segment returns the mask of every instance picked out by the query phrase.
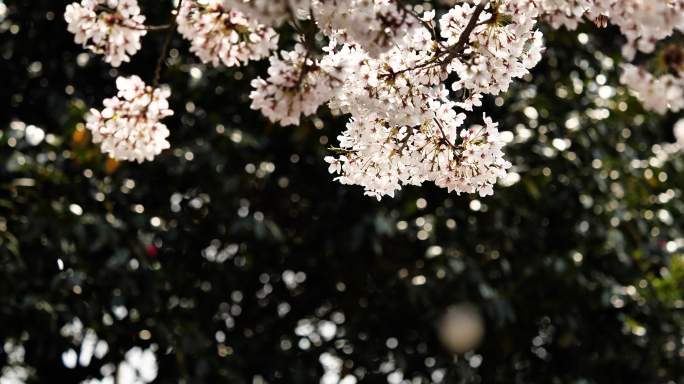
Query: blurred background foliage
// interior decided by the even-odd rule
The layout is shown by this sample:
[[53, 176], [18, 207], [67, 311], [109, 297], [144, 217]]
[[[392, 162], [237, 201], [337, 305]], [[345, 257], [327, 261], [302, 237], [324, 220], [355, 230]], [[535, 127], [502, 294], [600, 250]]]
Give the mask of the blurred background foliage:
[[[28, 383], [75, 383], [103, 377], [133, 346], [154, 350], [160, 367], [154, 383], [311, 383], [345, 377], [349, 383], [684, 383], [684, 239], [682, 235], [684, 160], [665, 151], [678, 117], [647, 115], [617, 82], [621, 38], [617, 31], [588, 25], [576, 32], [546, 30], [546, 60], [506, 95], [488, 100], [486, 108], [511, 134], [507, 153], [515, 168], [490, 197], [459, 196], [431, 186], [405, 188], [397, 198], [379, 201], [363, 196], [361, 188], [339, 185], [328, 175], [323, 157], [345, 122], [324, 112], [296, 127], [274, 127], [249, 108], [249, 80], [265, 70], [265, 62], [238, 70], [200, 66], [179, 36], [174, 39], [162, 81], [173, 87], [170, 149], [148, 164], [118, 163], [101, 155], [84, 128], [82, 114], [113, 94], [116, 74], [138, 74], [150, 82], [163, 36], [150, 34], [133, 62], [116, 71], [74, 44], [61, 15], [67, 2], [54, 0], [5, 0], [0, 2], [0, 361], [6, 381], [17, 366]], [[476, 309], [483, 319], [484, 337], [474, 350], [454, 355], [439, 339], [438, 324], [448, 307]], [[98, 336], [100, 351], [69, 365], [65, 354], [85, 355], [80, 327]], [[143, 9], [152, 23], [163, 23], [172, 5], [144, 0]]]

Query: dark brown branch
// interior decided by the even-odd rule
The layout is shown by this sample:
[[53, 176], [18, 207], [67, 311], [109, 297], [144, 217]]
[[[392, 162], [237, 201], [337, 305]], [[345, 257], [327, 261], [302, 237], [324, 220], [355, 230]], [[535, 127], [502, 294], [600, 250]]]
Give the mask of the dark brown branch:
[[164, 31], [173, 28], [174, 24], [165, 24], [163, 25], [145, 25], [142, 29], [141, 27], [142, 30], [151, 31]]
[[172, 24], [156, 25], [145, 25], [141, 26], [133, 25], [126, 25], [120, 14], [118, 14], [116, 9], [100, 4], [95, 7], [95, 11], [106, 13], [110, 15], [112, 19], [111, 22], [112, 22], [123, 28], [140, 31], [163, 31], [168, 29], [172, 27]]
[[444, 141], [455, 150], [456, 150], [460, 149], [453, 143], [451, 143], [445, 133], [441, 124], [438, 119], [434, 118], [434, 121], [438, 127]]
[[182, 4], [184, 0], [180, 0], [172, 13], [171, 18], [171, 22], [169, 25], [162, 48], [161, 52], [156, 65], [154, 74], [153, 85], [155, 88], [158, 84], [159, 80], [161, 76], [161, 70], [163, 65], [166, 58], [167, 52], [171, 42], [177, 22], [176, 15]]
[[477, 26], [480, 14], [483, 12], [488, 2], [482, 2], [478, 4], [473, 13], [469, 22], [461, 34], [458, 41], [446, 51], [449, 52], [448, 56], [444, 59], [443, 64], [447, 65], [455, 58], [464, 50], [465, 46], [469, 41], [470, 35], [475, 28]]

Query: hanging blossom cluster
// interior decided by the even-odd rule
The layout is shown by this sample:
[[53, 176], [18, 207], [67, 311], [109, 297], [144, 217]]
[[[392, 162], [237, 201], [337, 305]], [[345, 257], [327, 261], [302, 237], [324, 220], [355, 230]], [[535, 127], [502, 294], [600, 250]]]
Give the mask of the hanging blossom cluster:
[[109, 63], [114, 67], [118, 67], [124, 62], [130, 61], [130, 57], [141, 49], [141, 38], [146, 35], [145, 18], [141, 12], [136, 0], [84, 0], [80, 3], [74, 3], [67, 6], [65, 13], [65, 19], [68, 24], [68, 31], [75, 35], [75, 42], [82, 45], [95, 53], [104, 55], [105, 61]]
[[370, 121], [351, 119], [344, 134], [340, 138], [342, 155], [325, 157], [331, 173], [341, 175], [336, 179], [345, 184], [364, 185], [366, 193], [379, 199], [384, 195], [392, 196], [403, 185], [419, 185], [426, 181], [433, 181], [437, 186], [445, 188], [450, 192], [478, 193], [481, 197], [493, 194], [493, 186], [497, 179], [505, 176], [511, 164], [503, 158], [503, 145], [496, 123], [484, 115], [485, 126], [475, 126], [459, 130], [465, 115], [453, 116], [453, 111], [443, 107], [444, 116], [440, 116], [417, 127], [393, 126], [381, 119]]
[[277, 48], [278, 36], [274, 30], [259, 23], [236, 10], [226, 8], [221, 0], [209, 0], [204, 2], [186, 1], [182, 3], [177, 18], [178, 32], [191, 43], [191, 52], [195, 53], [203, 63], [212, 63], [215, 67], [222, 63], [227, 67], [231, 67], [247, 63], [251, 60], [259, 60], [268, 57], [271, 51]]
[[101, 143], [101, 150], [117, 159], [138, 161], [151, 160], [163, 150], [171, 147], [167, 139], [169, 132], [166, 126], [160, 122], [163, 118], [173, 115], [173, 111], [169, 109], [168, 99], [171, 91], [167, 88], [155, 88], [148, 86], [137, 76], [132, 76], [128, 78], [118, 77], [116, 83], [119, 92], [116, 97], [105, 99], [103, 103], [105, 108], [100, 111], [91, 108], [86, 127], [91, 131], [94, 143]]
[[[394, 47], [375, 58], [360, 46], [345, 44], [337, 51], [333, 50], [328, 56], [343, 56], [352, 68], [341, 72], [347, 75], [343, 85], [329, 101], [329, 107], [334, 111], [352, 115], [346, 129], [340, 136], [339, 155], [326, 157], [331, 172], [341, 175], [336, 179], [343, 183], [363, 186], [367, 194], [379, 199], [384, 195], [392, 195], [404, 185], [419, 185], [427, 180], [456, 193], [477, 193], [483, 196], [490, 195], [498, 178], [504, 177], [511, 164], [503, 158], [503, 144], [496, 123], [484, 115], [484, 126], [463, 127], [467, 112], [480, 105], [483, 94], [497, 94], [508, 89], [513, 79], [524, 75], [541, 59], [542, 43], [541, 34], [535, 28], [537, 13], [531, 2], [505, 1], [496, 4], [487, 2], [472, 6], [465, 4], [456, 6], [439, 20], [440, 33], [437, 37], [434, 11], [422, 14], [420, 26], [408, 25], [402, 38], [394, 41]], [[452, 73], [460, 79], [447, 87], [445, 82]]]
[[[555, 27], [576, 28], [581, 20], [593, 20], [598, 26], [616, 25], [626, 37], [623, 54], [632, 61], [638, 52], [653, 53], [659, 41], [684, 30], [684, 0], [462, 0], [444, 12], [428, 11], [403, 4], [400, 0], [180, 0], [169, 26], [148, 26], [135, 0], [81, 0], [68, 6], [64, 16], [77, 42], [102, 55], [116, 67], [140, 49], [140, 39], [150, 30], [178, 31], [190, 43], [190, 49], [203, 63], [233, 67], [270, 57], [266, 75], [252, 80], [251, 107], [262, 112], [273, 124], [298, 125], [303, 117], [313, 115], [324, 105], [335, 114], [348, 117], [346, 128], [325, 160], [338, 182], [362, 186], [372, 197], [392, 196], [404, 186], [431, 182], [452, 192], [490, 195], [497, 180], [505, 176], [511, 164], [505, 160], [498, 124], [485, 114], [473, 113], [485, 96], [507, 92], [514, 80], [525, 76], [540, 60], [544, 51], [542, 34], [536, 25], [543, 20]], [[102, 150], [117, 159], [148, 161], [167, 147], [168, 129], [159, 121], [172, 114], [168, 106], [169, 89], [146, 86], [139, 77], [117, 78], [118, 96], [105, 100], [105, 110], [92, 112], [87, 122], [96, 142], [102, 142]], [[684, 109], [684, 53], [673, 49], [657, 56], [655, 70], [650, 72], [643, 66], [624, 64], [621, 81], [631, 88], [646, 108], [662, 113]], [[278, 27], [294, 28], [296, 41], [290, 47], [279, 51]], [[166, 52], [164, 47], [156, 72], [157, 77]]]

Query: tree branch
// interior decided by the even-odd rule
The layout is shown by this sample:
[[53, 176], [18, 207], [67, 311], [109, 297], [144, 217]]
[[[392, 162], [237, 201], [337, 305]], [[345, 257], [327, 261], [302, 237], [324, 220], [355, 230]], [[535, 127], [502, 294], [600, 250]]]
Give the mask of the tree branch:
[[[478, 23], [479, 17], [487, 5], [487, 2], [481, 2], [475, 9], [468, 23], [459, 37], [459, 40], [453, 45], [443, 51], [437, 52], [435, 56], [428, 60], [413, 67], [406, 68], [399, 71], [382, 75], [379, 77], [386, 77], [395, 76], [402, 73], [410, 71], [438, 66], [443, 66], [447, 65], [456, 57], [463, 52], [473, 30], [479, 25]], [[448, 55], [444, 58], [440, 59], [443, 55]]]
[[469, 22], [461, 34], [458, 41], [446, 51], [450, 53], [444, 60], [443, 64], [448, 64], [461, 53], [464, 49], [469, 40], [470, 35], [475, 28], [477, 26], [480, 14], [483, 12], [488, 2], [482, 2], [478, 4], [473, 13]]
[[157, 86], [161, 75], [161, 70], [168, 51], [177, 22], [176, 15], [181, 6], [183, 0], [179, 0], [177, 5], [172, 12], [171, 21], [168, 25], [167, 29], [168, 28], [162, 48], [161, 52], [156, 65], [154, 74], [153, 85], [155, 87]]

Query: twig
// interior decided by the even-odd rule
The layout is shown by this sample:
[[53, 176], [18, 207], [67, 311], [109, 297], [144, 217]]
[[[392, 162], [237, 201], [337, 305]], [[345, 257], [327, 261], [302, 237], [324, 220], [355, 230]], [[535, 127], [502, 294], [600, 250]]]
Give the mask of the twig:
[[433, 24], [426, 21], [412, 8], [410, 4], [406, 4], [403, 0], [397, 0], [397, 5], [409, 15], [416, 19], [420, 23], [427, 29], [428, 29], [432, 36], [435, 41], [439, 41], [439, 37], [436, 32], [434, 28]]
[[440, 131], [444, 141], [446, 141], [450, 147], [451, 146], [454, 150], [458, 150], [458, 147], [450, 141], [446, 135], [441, 124], [438, 119], [434, 118], [433, 119], [438, 127]]
[[488, 2], [480, 2], [475, 9], [468, 23], [461, 34], [458, 41], [452, 46], [448, 49], [449, 55], [445, 58], [443, 63], [449, 63], [462, 52], [469, 40], [470, 35], [477, 25], [480, 15], [484, 10]]
[[163, 25], [145, 25], [144, 28], [140, 28], [141, 30], [152, 31], [162, 31], [170, 29], [175, 25], [169, 24], [165, 24]]
[[172, 18], [171, 22], [168, 26], [168, 30], [163, 44], [161, 52], [156, 65], [154, 74], [153, 85], [155, 87], [157, 86], [161, 76], [161, 70], [165, 60], [167, 53], [168, 49], [170, 45], [175, 28], [177, 24], [176, 15], [178, 10], [179, 10], [183, 0], [180, 0], [172, 13]]

